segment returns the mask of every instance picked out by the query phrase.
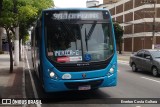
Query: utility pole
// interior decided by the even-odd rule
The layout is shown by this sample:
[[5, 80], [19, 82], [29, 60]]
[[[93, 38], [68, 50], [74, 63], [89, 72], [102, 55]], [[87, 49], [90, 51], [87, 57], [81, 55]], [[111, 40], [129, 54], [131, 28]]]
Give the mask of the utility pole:
[[155, 24], [156, 20], [155, 22], [156, 14], [156, 2], [157, 4], [156, 0], [154, 0], [153, 4], [154, 2], [154, 13], [153, 20], [152, 31], [153, 29], [152, 34], [152, 49], [156, 48], [155, 47], [156, 42], [155, 33]]

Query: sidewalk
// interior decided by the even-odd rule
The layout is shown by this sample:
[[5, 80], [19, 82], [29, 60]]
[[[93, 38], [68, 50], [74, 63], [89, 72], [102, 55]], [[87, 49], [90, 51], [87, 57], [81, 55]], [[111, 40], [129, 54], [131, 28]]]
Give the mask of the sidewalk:
[[22, 85], [23, 69], [23, 62], [20, 62], [18, 67], [13, 66], [15, 67], [14, 68], [13, 73], [10, 73], [9, 71], [10, 65], [9, 54], [0, 54], [0, 98], [23, 98], [22, 89], [22, 87], [23, 83]]

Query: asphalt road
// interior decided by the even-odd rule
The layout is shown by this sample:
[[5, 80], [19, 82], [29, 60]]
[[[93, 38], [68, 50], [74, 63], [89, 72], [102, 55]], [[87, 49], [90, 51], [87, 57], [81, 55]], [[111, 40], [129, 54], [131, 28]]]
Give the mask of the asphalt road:
[[[121, 98], [119, 99], [126, 98], [159, 98], [160, 101], [160, 77], [157, 78], [152, 76], [151, 73], [145, 72], [146, 71], [133, 72], [132, 73], [131, 68], [127, 63], [123, 62], [119, 62], [118, 65], [118, 85], [115, 87], [101, 88], [97, 90], [91, 91], [74, 91], [70, 92], [50, 93], [48, 94], [44, 93], [39, 81], [34, 73], [32, 69], [31, 56], [30, 51], [27, 51], [27, 56], [30, 68], [30, 70], [28, 69], [25, 70], [25, 74], [26, 92], [26, 97], [29, 98], [35, 98], [35, 96], [39, 98], [45, 99], [46, 98], [48, 100], [45, 105], [41, 105], [39, 106], [45, 107], [49, 107], [54, 105], [54, 107], [59, 107], [63, 106], [68, 107], [81, 107], [85, 106], [90, 107], [137, 107], [160, 107], [160, 104], [107, 104], [107, 99], [116, 98]], [[29, 71], [31, 72], [35, 85], [35, 89], [37, 93], [37, 95], [36, 96], [32, 85], [31, 77], [29, 73]], [[26, 67], [27, 69], [27, 65], [26, 63]]]

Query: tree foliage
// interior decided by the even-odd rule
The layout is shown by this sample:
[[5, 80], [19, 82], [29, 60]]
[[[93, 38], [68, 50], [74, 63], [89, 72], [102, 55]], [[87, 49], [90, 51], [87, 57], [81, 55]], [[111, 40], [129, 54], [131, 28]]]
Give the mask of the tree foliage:
[[13, 62], [12, 50], [11, 40], [13, 37], [15, 33], [15, 27], [19, 26], [20, 30], [19, 29], [20, 38], [19, 38], [20, 40], [26, 36], [28, 32], [28, 30], [33, 24], [36, 20], [40, 14], [42, 10], [48, 8], [53, 7], [53, 0], [0, 0], [0, 27], [6, 28], [5, 29], [7, 33], [8, 40], [10, 53], [10, 62], [12, 65], [10, 65], [12, 69], [10, 69], [11, 73], [13, 69]]
[[114, 23], [114, 28], [115, 34], [116, 42], [119, 48], [119, 54], [121, 54], [121, 46], [122, 42], [123, 30], [121, 26], [117, 23]]
[[0, 0], [0, 15], [1, 17], [2, 6], [3, 0]]
[[13, 3], [9, 0], [4, 0], [2, 4], [2, 8], [0, 20], [0, 26], [4, 28], [8, 28], [13, 27], [14, 24], [16, 19], [17, 19], [17, 15], [13, 13], [13, 9], [12, 6], [13, 8]]
[[24, 45], [29, 39], [29, 33], [25, 35], [22, 42], [23, 42]]
[[48, 8], [53, 7], [53, 1], [51, 0], [18, 0], [18, 6], [17, 4], [19, 18], [20, 34], [20, 39], [24, 37], [25, 33], [24, 32], [28, 31], [28, 30], [33, 24], [38, 17], [41, 13], [42, 10]]

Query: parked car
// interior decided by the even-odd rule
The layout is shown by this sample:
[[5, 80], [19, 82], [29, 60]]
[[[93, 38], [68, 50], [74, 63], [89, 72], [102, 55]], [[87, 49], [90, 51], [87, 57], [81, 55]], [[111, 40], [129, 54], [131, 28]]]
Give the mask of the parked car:
[[140, 50], [136, 53], [132, 55], [131, 55], [130, 59], [130, 63], [129, 61], [131, 68], [132, 66], [132, 71], [134, 71], [134, 72], [138, 70], [139, 69], [141, 69], [145, 71], [149, 71], [152, 72], [153, 76], [159, 76], [160, 74], [160, 50], [152, 49], [144, 49]]

